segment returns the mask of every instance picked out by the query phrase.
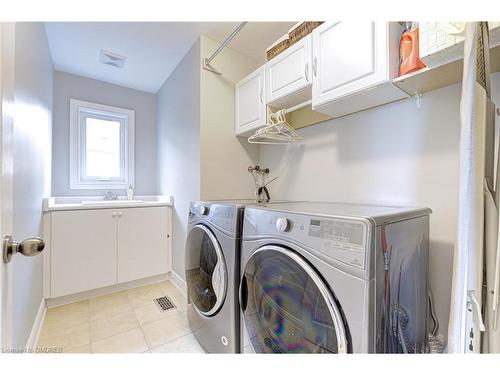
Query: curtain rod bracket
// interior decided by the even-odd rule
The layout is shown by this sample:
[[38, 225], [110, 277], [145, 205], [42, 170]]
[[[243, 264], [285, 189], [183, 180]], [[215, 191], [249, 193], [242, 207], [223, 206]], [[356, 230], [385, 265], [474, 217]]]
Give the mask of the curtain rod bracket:
[[218, 75], [222, 75], [222, 73], [218, 71], [210, 65], [210, 64], [207, 58], [203, 58], [202, 61], [202, 65], [203, 69], [211, 72]]

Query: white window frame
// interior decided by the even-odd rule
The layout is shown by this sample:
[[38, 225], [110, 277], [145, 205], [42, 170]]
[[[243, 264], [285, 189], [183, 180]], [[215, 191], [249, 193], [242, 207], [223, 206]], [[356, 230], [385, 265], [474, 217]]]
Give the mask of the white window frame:
[[[130, 185], [134, 186], [134, 111], [132, 110], [73, 99], [70, 99], [70, 189], [101, 189], [105, 190], [114, 189], [127, 189]], [[125, 167], [123, 180], [115, 181], [111, 179], [85, 179], [81, 177], [83, 172], [81, 168], [83, 164], [82, 135], [81, 113], [91, 113], [98, 116], [115, 117], [124, 123], [124, 129], [123, 133], [125, 149], [123, 154]]]

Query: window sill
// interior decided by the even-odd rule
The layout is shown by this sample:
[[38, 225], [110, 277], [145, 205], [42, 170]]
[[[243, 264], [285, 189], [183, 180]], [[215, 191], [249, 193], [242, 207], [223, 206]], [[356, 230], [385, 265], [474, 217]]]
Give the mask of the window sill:
[[130, 185], [134, 185], [129, 182], [122, 182], [116, 183], [110, 182], [88, 183], [74, 182], [70, 183], [70, 190], [121, 190], [128, 189]]

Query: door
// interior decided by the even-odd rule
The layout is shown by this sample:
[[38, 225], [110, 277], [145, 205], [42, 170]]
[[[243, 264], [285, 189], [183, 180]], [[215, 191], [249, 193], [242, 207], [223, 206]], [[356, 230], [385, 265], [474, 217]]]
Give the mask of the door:
[[169, 250], [171, 228], [169, 208], [163, 207], [153, 207], [149, 208], [138, 208], [122, 209], [117, 211], [118, 232], [117, 236], [118, 246], [117, 262], [118, 264], [118, 282], [120, 283], [166, 273], [170, 270], [170, 248]]
[[266, 95], [267, 103], [272, 106], [289, 106], [303, 102], [311, 98], [310, 86], [312, 82], [311, 72], [312, 44], [311, 35], [309, 35], [287, 49], [266, 63]]
[[313, 31], [313, 107], [323, 104], [368, 88], [387, 79], [388, 75], [387, 47], [388, 41], [388, 27], [386, 22], [351, 22], [326, 22]]
[[264, 85], [265, 85], [265, 67], [263, 66], [236, 84], [235, 91], [235, 102], [236, 106], [235, 111], [235, 135], [247, 135], [266, 124], [266, 105]]
[[348, 353], [348, 330], [341, 314], [341, 310], [331, 292], [313, 268], [297, 253], [280, 246], [268, 245], [256, 250], [246, 263], [240, 288], [240, 302], [245, 330], [244, 337], [249, 339], [254, 351], [258, 353]]
[[0, 23], [0, 38], [1, 150], [0, 198], [1, 202], [0, 223], [0, 232], [3, 243], [7, 237], [12, 241], [6, 247], [6, 263], [0, 259], [0, 292], [1, 296], [0, 311], [1, 324], [0, 333], [2, 348], [7, 349], [12, 348], [17, 349], [32, 348], [36, 338], [36, 332], [44, 307], [42, 284], [42, 257], [30, 258], [15, 254], [30, 255], [38, 255], [43, 249], [44, 244], [41, 239], [23, 240], [27, 237], [41, 234], [41, 199], [50, 193], [50, 153], [52, 96], [52, 68], [43, 23], [25, 23]]
[[[1, 172], [0, 177], [0, 231], [2, 238], [13, 233], [13, 128], [13, 113], [7, 109], [13, 108], [14, 94], [14, 25], [10, 23], [0, 23], [0, 94], [1, 98], [0, 105], [1, 124], [0, 163]], [[6, 264], [0, 259], [0, 316], [1, 320], [0, 329], [0, 348], [12, 348], [12, 305], [12, 297], [11, 293], [12, 287], [12, 264]]]
[[227, 291], [227, 269], [224, 257], [219, 243], [210, 229], [204, 225], [198, 224], [193, 227], [189, 233], [186, 243], [185, 255], [186, 279], [189, 300], [194, 306], [196, 310], [205, 316], [211, 316], [217, 313], [224, 302]]
[[52, 213], [51, 224], [51, 297], [53, 298], [116, 284], [117, 276], [117, 258], [116, 227], [117, 223], [115, 210], [82, 210], [80, 211], [61, 211]]

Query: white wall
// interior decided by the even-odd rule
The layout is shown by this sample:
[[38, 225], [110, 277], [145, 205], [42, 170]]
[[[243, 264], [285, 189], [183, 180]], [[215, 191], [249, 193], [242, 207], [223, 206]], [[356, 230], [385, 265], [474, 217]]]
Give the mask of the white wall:
[[184, 279], [184, 253], [187, 230], [189, 201], [202, 199], [209, 200], [253, 197], [253, 180], [247, 171], [248, 166], [257, 162], [259, 155], [258, 146], [248, 144], [247, 140], [234, 137], [234, 84], [256, 68], [256, 62], [226, 47], [213, 61], [213, 66], [224, 74], [219, 76], [201, 69], [201, 57], [208, 56], [220, 45], [202, 35], [199, 40], [194, 44], [172, 74], [165, 82], [157, 94], [158, 122], [158, 174], [160, 193], [174, 196], [173, 231], [173, 271]]
[[[14, 229], [14, 240], [19, 241], [31, 236], [41, 236], [41, 218], [42, 198], [50, 195], [52, 108], [53, 88], [53, 70], [43, 23], [15, 23], [15, 92], [14, 102], [15, 106], [14, 123], [14, 199], [13, 203]], [[42, 256], [32, 258], [16, 255], [12, 261], [12, 305], [13, 309], [12, 332], [13, 346], [20, 349], [25, 346], [42, 299]]]
[[165, 82], [157, 94], [157, 118], [158, 180], [160, 193], [174, 196], [174, 204], [172, 228], [173, 234], [172, 240], [173, 252], [172, 267], [174, 272], [184, 279], [184, 250], [186, 238], [189, 201], [200, 199], [200, 40], [198, 39], [190, 49], [173, 72]]
[[458, 181], [459, 115], [460, 85], [455, 85], [424, 94], [421, 110], [417, 109], [413, 100], [405, 100], [316, 125], [300, 130], [305, 140], [303, 145], [277, 146], [261, 146], [261, 165], [271, 169], [270, 177], [279, 176], [270, 186], [271, 197], [280, 199], [328, 201], [375, 201], [432, 207], [430, 241], [430, 284], [434, 294], [441, 330], [446, 332], [449, 310], [451, 277], [457, 217]]
[[[246, 138], [234, 137], [234, 131], [235, 111], [234, 84], [253, 71], [258, 67], [258, 63], [227, 47], [213, 60], [212, 65], [223, 74], [217, 75], [205, 70], [201, 70], [201, 110], [200, 117], [201, 121], [200, 130], [201, 154], [201, 198], [205, 200], [251, 198], [254, 196], [254, 185], [252, 177], [247, 170], [249, 165], [254, 165], [259, 160], [259, 145], [249, 144]], [[201, 40], [201, 57], [210, 56], [220, 44], [202, 35]]]
[[[75, 75], [56, 71], [54, 75], [54, 100], [53, 161], [52, 195], [56, 196], [77, 195], [104, 195], [104, 190], [70, 190], [69, 185], [69, 126], [70, 98], [135, 110], [135, 180], [134, 193], [138, 195], [157, 194], [156, 107], [156, 95]], [[117, 194], [124, 195], [124, 190], [116, 190]]]

